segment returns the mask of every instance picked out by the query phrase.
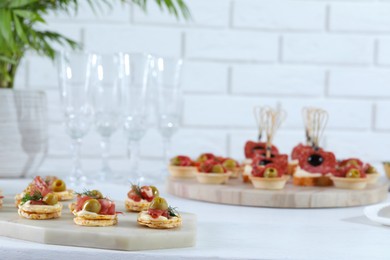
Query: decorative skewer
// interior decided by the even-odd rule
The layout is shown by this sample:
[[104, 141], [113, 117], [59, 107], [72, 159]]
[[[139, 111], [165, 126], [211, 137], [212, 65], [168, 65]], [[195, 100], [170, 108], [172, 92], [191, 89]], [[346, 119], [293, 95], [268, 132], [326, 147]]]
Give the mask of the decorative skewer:
[[312, 127], [311, 128], [311, 133], [312, 145], [314, 150], [318, 150], [320, 146], [319, 147], [319, 143], [321, 139], [325, 129], [328, 122], [329, 115], [328, 114], [325, 110], [320, 109], [316, 109], [312, 112], [311, 123]]
[[311, 126], [312, 118], [312, 114], [316, 109], [317, 108], [309, 107], [304, 107], [302, 110], [302, 115], [304, 123], [305, 131], [306, 145], [312, 145], [311, 131], [312, 125]]
[[275, 135], [277, 130], [285, 119], [287, 114], [284, 110], [280, 109], [280, 106], [277, 110], [267, 107], [266, 108], [262, 110], [263, 116], [265, 120], [264, 123], [264, 127], [266, 135], [266, 157], [270, 159], [271, 155], [273, 139]]
[[265, 120], [263, 110], [267, 109], [267, 107], [256, 106], [255, 108], [254, 106], [254, 115], [258, 129], [258, 142], [260, 142], [261, 141], [264, 128], [264, 122]]

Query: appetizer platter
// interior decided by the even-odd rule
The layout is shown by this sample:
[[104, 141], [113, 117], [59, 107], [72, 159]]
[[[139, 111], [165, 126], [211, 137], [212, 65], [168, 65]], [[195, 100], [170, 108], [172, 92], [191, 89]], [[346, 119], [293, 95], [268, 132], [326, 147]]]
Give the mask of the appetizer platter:
[[[365, 205], [377, 203], [386, 199], [389, 185], [378, 177], [381, 176], [372, 165], [358, 158], [353, 157], [340, 159], [332, 152], [321, 147], [321, 140], [328, 121], [328, 112], [318, 108], [306, 108], [302, 110], [304, 120], [306, 143], [296, 145], [292, 150], [290, 155], [281, 153], [273, 141], [278, 129], [286, 117], [285, 111], [268, 107], [256, 107], [254, 111], [258, 129], [258, 137], [256, 141], [247, 141], [244, 146], [245, 160], [240, 163], [232, 158], [225, 158], [209, 153], [202, 154], [195, 160], [183, 155], [172, 158], [171, 163], [168, 167], [170, 174], [167, 181], [167, 191], [174, 195], [190, 199], [227, 204], [266, 207], [293, 208], [310, 208], [343, 207]], [[174, 171], [175, 167], [180, 165], [182, 169], [189, 171], [191, 168], [191, 174], [181, 175]]]
[[157, 188], [153, 186], [142, 186], [132, 185], [129, 194], [123, 194], [127, 201], [132, 197], [134, 202], [147, 202], [145, 207], [141, 207], [137, 204], [132, 204], [132, 208], [128, 208], [128, 203], [123, 201], [113, 201], [98, 190], [85, 190], [79, 193], [72, 193], [73, 200], [60, 202], [60, 197], [41, 177], [37, 175], [27, 189], [15, 197], [17, 208], [15, 208], [15, 202], [11, 196], [6, 196], [0, 211], [0, 236], [3, 236], [47, 244], [87, 247], [118, 250], [142, 250], [189, 247], [194, 246], [196, 238], [196, 217], [192, 214], [180, 212], [175, 208], [169, 205], [165, 199], [160, 197]]

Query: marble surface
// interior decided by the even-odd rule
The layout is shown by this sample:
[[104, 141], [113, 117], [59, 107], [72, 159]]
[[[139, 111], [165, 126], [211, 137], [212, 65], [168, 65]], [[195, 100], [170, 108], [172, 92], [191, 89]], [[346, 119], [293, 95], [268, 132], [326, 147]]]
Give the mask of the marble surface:
[[194, 246], [196, 239], [196, 216], [192, 214], [182, 213], [183, 226], [175, 229], [158, 230], [149, 228], [142, 226], [137, 223], [137, 213], [125, 212], [124, 201], [116, 201], [116, 210], [125, 214], [118, 214], [118, 225], [107, 227], [87, 227], [77, 226], [73, 221], [74, 216], [70, 211], [66, 202], [62, 202], [64, 206], [61, 217], [53, 220], [31, 220], [19, 217], [16, 211], [13, 200], [7, 198], [4, 202], [2, 209], [0, 209], [0, 236], [4, 236], [19, 239], [46, 244], [51, 244], [69, 246], [73, 246], [130, 251], [187, 247]]
[[[363, 211], [364, 207], [359, 207], [324, 209], [278, 209], [223, 205], [182, 199], [167, 194], [161, 191], [172, 205], [176, 206], [183, 211], [196, 213], [198, 220], [198, 230], [196, 246], [190, 248], [142, 251], [132, 252], [47, 245], [0, 237], [0, 255], [5, 256], [9, 259], [48, 259], [52, 258], [61, 259], [121, 259], [125, 258], [138, 259], [197, 259], [213, 259], [217, 257], [225, 259], [390, 259], [390, 227], [383, 226], [370, 221], [364, 215]], [[94, 186], [109, 194], [112, 198], [122, 200], [128, 190], [128, 186], [120, 185], [103, 184]], [[7, 180], [0, 180], [0, 185], [6, 194], [11, 194], [23, 188], [29, 181]]]
[[212, 185], [199, 183], [196, 179], [181, 179], [169, 178], [167, 182], [167, 191], [172, 194], [184, 198], [226, 204], [264, 207], [287, 208], [314, 208], [345, 207], [367, 205], [384, 201], [387, 197], [388, 190], [389, 186], [387, 181], [381, 179], [378, 183], [368, 185], [364, 190], [356, 190], [340, 189], [333, 187], [301, 187], [293, 185], [291, 182], [287, 183], [284, 189], [280, 190], [269, 190], [255, 189], [251, 183], [244, 183], [239, 179], [231, 179], [227, 184], [221, 185]]

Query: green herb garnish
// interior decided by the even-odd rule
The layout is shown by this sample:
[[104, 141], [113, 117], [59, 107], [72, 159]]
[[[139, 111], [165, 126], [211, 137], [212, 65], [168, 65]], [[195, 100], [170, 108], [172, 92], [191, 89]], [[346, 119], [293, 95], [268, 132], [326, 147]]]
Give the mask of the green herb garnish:
[[25, 204], [28, 201], [38, 201], [42, 199], [43, 198], [42, 194], [38, 191], [36, 190], [33, 195], [27, 194], [25, 194], [23, 198], [21, 200], [21, 205]]
[[104, 198], [100, 191], [96, 190], [90, 190], [84, 189], [83, 192], [79, 193], [80, 192], [75, 192], [76, 195], [82, 196], [86, 196], [96, 199], [102, 199]]
[[176, 207], [174, 208], [170, 206], [168, 208], [168, 213], [170, 217], [179, 217], [180, 215], [178, 212]]
[[138, 196], [142, 198], [143, 198], [141, 192], [141, 190], [138, 184], [131, 184], [131, 188], [137, 195]]

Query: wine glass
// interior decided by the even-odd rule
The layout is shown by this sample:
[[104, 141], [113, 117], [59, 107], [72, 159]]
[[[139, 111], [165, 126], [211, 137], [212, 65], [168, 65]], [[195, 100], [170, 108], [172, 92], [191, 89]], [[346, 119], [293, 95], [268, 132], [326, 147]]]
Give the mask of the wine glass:
[[92, 58], [94, 62], [92, 66], [96, 66], [96, 69], [91, 68], [91, 72], [89, 75], [91, 84], [93, 81], [93, 103], [95, 114], [94, 118], [95, 128], [101, 139], [100, 143], [101, 149], [101, 160], [102, 158], [101, 168], [98, 175], [99, 180], [103, 181], [107, 180], [108, 175], [112, 179], [118, 177], [114, 175], [109, 163], [110, 138], [118, 128], [121, 121], [121, 97], [122, 69], [122, 65], [119, 54], [93, 54]]
[[147, 96], [148, 83], [152, 58], [150, 54], [145, 54], [121, 53], [121, 61], [123, 64], [124, 71], [122, 88], [123, 100], [122, 112], [124, 116], [124, 131], [128, 141], [128, 156], [130, 160], [130, 169], [129, 180], [140, 183], [145, 182], [145, 176], [139, 171], [140, 151], [140, 142], [146, 133], [148, 126], [148, 107]]
[[178, 129], [181, 123], [183, 107], [183, 100], [180, 82], [183, 60], [179, 58], [165, 58], [159, 57], [154, 59], [154, 69], [153, 73], [155, 81], [157, 95], [156, 109], [158, 128], [163, 140], [164, 158], [164, 168], [165, 170], [171, 156], [171, 139]]
[[64, 117], [65, 129], [67, 134], [72, 140], [73, 167], [69, 175], [69, 180], [73, 183], [80, 183], [88, 181], [81, 167], [80, 155], [82, 140], [86, 135], [88, 133], [93, 122], [93, 109], [91, 99], [92, 95], [91, 88], [91, 82], [89, 82], [89, 75], [94, 67], [93, 62], [93, 55], [85, 53], [69, 52], [61, 52], [59, 55], [58, 66], [60, 91], [60, 95]]

